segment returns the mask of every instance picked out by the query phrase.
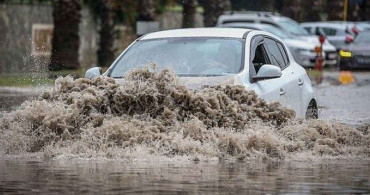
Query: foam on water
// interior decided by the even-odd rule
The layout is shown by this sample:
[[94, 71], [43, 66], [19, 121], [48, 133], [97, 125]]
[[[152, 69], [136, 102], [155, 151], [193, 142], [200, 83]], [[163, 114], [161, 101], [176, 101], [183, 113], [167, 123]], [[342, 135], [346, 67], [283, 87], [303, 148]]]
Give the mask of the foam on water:
[[242, 86], [219, 86], [201, 89], [196, 91], [189, 89], [179, 81], [175, 74], [168, 70], [158, 72], [145, 68], [127, 74], [122, 84], [116, 84], [113, 78], [79, 79], [75, 80], [70, 77], [58, 78], [53, 90], [45, 92], [40, 100], [23, 103], [20, 109], [4, 115], [0, 120], [0, 155], [19, 155], [33, 153], [41, 153], [47, 157], [77, 157], [90, 158], [145, 159], [162, 157], [195, 159], [212, 158], [236, 159], [253, 158], [282, 158], [337, 157], [342, 158], [353, 157], [370, 158], [370, 138], [367, 130], [359, 130], [344, 124], [314, 120], [307, 121], [294, 118], [294, 112], [275, 103], [268, 103], [257, 97], [253, 91], [248, 91]]

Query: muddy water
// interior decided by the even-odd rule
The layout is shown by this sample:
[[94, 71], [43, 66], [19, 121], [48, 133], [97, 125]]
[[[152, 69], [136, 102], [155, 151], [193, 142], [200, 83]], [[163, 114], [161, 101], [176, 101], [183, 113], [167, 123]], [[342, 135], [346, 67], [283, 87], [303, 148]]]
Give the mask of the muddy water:
[[5, 87], [1, 87], [0, 90], [0, 103], [1, 101], [0, 108], [0, 115], [1, 117], [3, 113], [12, 111], [17, 109], [24, 101], [29, 100], [33, 100], [37, 99], [40, 94], [42, 94], [43, 91], [47, 89], [47, 87], [23, 88]]
[[100, 78], [92, 81], [84, 79], [74, 80], [70, 78], [59, 79], [54, 89], [42, 95], [42, 99], [25, 103], [17, 110], [0, 117], [0, 152], [3, 156], [0, 161], [0, 192], [42, 192], [47, 193], [86, 192], [90, 193], [165, 192], [213, 193], [217, 190], [221, 192], [284, 193], [369, 193], [369, 182], [370, 148], [369, 129], [360, 129], [333, 121], [305, 121], [294, 119], [294, 113], [278, 104], [269, 104], [260, 99], [252, 92], [238, 86], [207, 88], [195, 92], [178, 83], [171, 72], [154, 73], [140, 70], [130, 74], [124, 84], [119, 86], [112, 80]]
[[299, 194], [363, 194], [370, 193], [370, 162], [366, 161], [323, 162], [319, 163], [311, 162], [235, 162], [203, 163], [131, 163], [116, 161], [57, 160], [36, 160], [13, 159], [9, 160], [0, 160], [0, 193], [47, 194], [61, 193], [66, 194], [82, 193], [97, 194], [124, 194], [133, 193], [156, 194], [174, 194], [178, 193], [193, 194], [228, 194], [232, 193], [267, 194], [286, 193]]

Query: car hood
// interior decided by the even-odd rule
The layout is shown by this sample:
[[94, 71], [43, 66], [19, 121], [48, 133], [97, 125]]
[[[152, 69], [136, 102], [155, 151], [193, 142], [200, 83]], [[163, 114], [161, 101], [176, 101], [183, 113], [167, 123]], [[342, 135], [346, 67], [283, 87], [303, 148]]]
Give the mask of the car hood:
[[220, 85], [222, 86], [231, 85], [242, 85], [243, 83], [241, 78], [240, 75], [234, 74], [233, 75], [217, 76], [206, 76], [200, 77], [202, 76], [196, 77], [179, 77], [179, 80], [183, 83], [188, 87], [192, 89], [197, 89], [205, 87]]
[[316, 45], [307, 41], [300, 39], [284, 39], [285, 44], [290, 48], [296, 48], [308, 50], [315, 50], [313, 49], [317, 46]]
[[[319, 38], [318, 36], [314, 35], [306, 35], [302, 36], [299, 36], [298, 38], [307, 42], [311, 43], [315, 45], [314, 47], [318, 46], [320, 45]], [[323, 50], [326, 51], [336, 51], [336, 48], [326, 39], [323, 45]]]
[[354, 54], [363, 55], [370, 55], [370, 45], [366, 45], [364, 44], [360, 45], [356, 44], [351, 44], [347, 46], [342, 49], [353, 52]]
[[[232, 85], [241, 85], [243, 84], [241, 76], [237, 74], [231, 74], [233, 75], [217, 76], [202, 76], [186, 77], [182, 77], [184, 76], [179, 77], [179, 81], [187, 86], [188, 88], [193, 89], [200, 89], [206, 87], [221, 85], [221, 86]], [[119, 84], [124, 84], [124, 79], [116, 79], [116, 83]]]

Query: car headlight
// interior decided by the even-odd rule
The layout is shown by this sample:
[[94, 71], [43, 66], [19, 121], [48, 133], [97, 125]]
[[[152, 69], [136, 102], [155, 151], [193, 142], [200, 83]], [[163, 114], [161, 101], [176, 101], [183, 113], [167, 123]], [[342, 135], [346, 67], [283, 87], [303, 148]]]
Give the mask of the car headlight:
[[304, 49], [300, 48], [296, 48], [292, 47], [293, 48], [289, 48], [292, 52], [294, 58], [297, 63], [304, 66], [307, 66], [311, 64], [311, 60], [315, 58], [316, 54], [314, 50]]
[[314, 50], [303, 49], [299, 48], [293, 48], [294, 52], [297, 54], [307, 56], [315, 56], [316, 54]]
[[352, 52], [350, 51], [340, 50], [339, 54], [340, 54], [341, 57], [345, 57], [349, 58], [352, 57]]

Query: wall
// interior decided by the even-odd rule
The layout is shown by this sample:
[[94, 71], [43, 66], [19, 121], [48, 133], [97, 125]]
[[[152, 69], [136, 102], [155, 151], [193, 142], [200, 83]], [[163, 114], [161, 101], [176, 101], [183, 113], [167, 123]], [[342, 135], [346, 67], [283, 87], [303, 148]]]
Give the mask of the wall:
[[[32, 28], [33, 24], [48, 24], [52, 25], [52, 6], [41, 6], [36, 5], [32, 6], [26, 5], [11, 5], [1, 4], [0, 7], [0, 73], [15, 72], [19, 72], [38, 71], [45, 70], [50, 56], [32, 56]], [[97, 49], [97, 39], [96, 26], [86, 7], [82, 11], [82, 17], [83, 19], [80, 25], [80, 35], [81, 39], [80, 52], [80, 61], [83, 66], [91, 66], [96, 63], [96, 58], [95, 53]]]
[[[51, 27], [53, 22], [52, 15], [52, 7], [43, 5], [12, 5], [0, 4], [0, 73], [13, 73], [46, 72], [50, 55], [32, 55], [32, 40], [32, 26], [47, 26]], [[97, 61], [96, 57], [96, 53], [99, 39], [98, 34], [97, 27], [90, 14], [88, 8], [84, 7], [82, 10], [82, 21], [80, 25], [80, 36], [81, 40], [80, 51], [80, 61], [82, 67], [90, 67], [95, 66]], [[129, 28], [119, 25], [117, 29], [115, 46], [116, 56], [126, 48], [136, 37]], [[167, 12], [158, 17], [161, 30], [177, 28], [181, 28], [182, 16], [182, 12]], [[202, 17], [199, 13], [196, 17], [196, 24], [198, 27], [203, 26]], [[48, 39], [47, 34], [51, 32], [45, 32], [43, 33], [37, 33], [47, 37], [38, 38], [42, 40]]]

